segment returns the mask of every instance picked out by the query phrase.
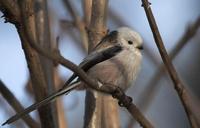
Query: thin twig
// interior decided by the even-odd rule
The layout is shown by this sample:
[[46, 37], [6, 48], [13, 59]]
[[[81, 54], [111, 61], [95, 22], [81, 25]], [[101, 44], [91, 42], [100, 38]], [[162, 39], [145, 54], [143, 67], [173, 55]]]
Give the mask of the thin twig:
[[[12, 93], [0, 79], [0, 92], [4, 98], [16, 112], [20, 112], [24, 110], [24, 108], [23, 107], [17, 99]], [[31, 116], [27, 115], [28, 116], [25, 116], [22, 118], [27, 125], [31, 128], [39, 128], [39, 124], [33, 119], [32, 120]]]
[[[108, 95], [106, 96], [103, 94], [95, 91], [89, 90], [86, 93], [86, 98], [85, 102], [86, 104], [85, 109], [86, 107], [85, 112], [84, 127], [90, 128], [94, 127], [94, 126], [107, 128], [112, 127], [120, 127], [118, 110], [118, 106], [115, 100], [109, 97], [111, 96]], [[92, 3], [88, 3], [87, 5], [91, 4], [91, 14], [89, 14], [90, 18], [90, 22], [87, 29], [88, 29], [89, 45], [88, 52], [91, 52], [93, 48], [97, 45], [107, 32], [106, 22], [107, 18], [108, 0], [93, 0]], [[109, 110], [112, 108], [112, 111]], [[109, 115], [109, 119], [108, 117], [107, 115]]]
[[[164, 74], [165, 72], [164, 73], [165, 68], [163, 64], [161, 64], [156, 72], [151, 79], [149, 83], [148, 81], [148, 86], [146, 85], [147, 89], [146, 87], [143, 92], [142, 91], [139, 98], [139, 102], [138, 105], [141, 106], [142, 110], [145, 111], [153, 100], [157, 91], [160, 87], [158, 83], [160, 79]], [[176, 58], [176, 57], [181, 51], [184, 47], [189, 41], [190, 40], [194, 37], [200, 26], [200, 16], [193, 24], [189, 25], [185, 31], [185, 32], [176, 44], [176, 45], [169, 54], [170, 59], [173, 60]], [[128, 126], [130, 126], [132, 127], [134, 123], [133, 122], [132, 117], [129, 122], [130, 122]]]
[[82, 6], [84, 14], [84, 22], [87, 28], [89, 26], [91, 19], [92, 5], [92, 0], [82, 0]]
[[[56, 101], [55, 101], [57, 105], [58, 117], [59, 128], [68, 128], [66, 115], [66, 110], [64, 108], [64, 104], [62, 98], [60, 98]], [[64, 83], [64, 79], [63, 81], [58, 71], [58, 64], [54, 62], [54, 70], [53, 68], [54, 74], [53, 72], [54, 76], [54, 81], [56, 89], [57, 91]], [[59, 37], [55, 37], [57, 38], [52, 42], [54, 42], [53, 51], [58, 51], [59, 47]]]
[[96, 44], [98, 44], [102, 37], [106, 35], [107, 33], [106, 23], [107, 11], [108, 0], [100, 0], [102, 1], [97, 0], [93, 0], [92, 3], [92, 8], [91, 21], [88, 28], [88, 34], [90, 38], [89, 39], [89, 52], [91, 52], [91, 51]]
[[150, 3], [149, 4], [148, 0], [142, 0], [142, 6], [143, 6], [152, 31], [154, 38], [155, 41], [161, 56], [163, 61], [170, 76], [174, 84], [174, 87], [178, 94], [182, 103], [188, 118], [191, 126], [194, 127], [195, 127], [194, 121], [192, 113], [192, 109], [190, 104], [187, 102], [191, 101], [188, 91], [186, 90], [184, 85], [181, 80], [180, 80], [178, 75], [173, 65], [170, 60], [166, 50], [160, 34], [156, 23], [155, 19], [151, 10]]
[[[145, 91], [141, 93], [141, 98], [139, 98], [141, 102], [141, 103], [138, 104], [144, 104], [139, 106], [142, 106], [147, 107], [150, 102], [153, 98], [155, 93], [153, 93], [158, 91], [153, 91], [158, 89], [156, 85], [157, 85], [160, 79], [163, 75], [165, 73], [164, 70], [165, 69], [163, 64], [161, 65], [160, 65], [157, 71], [154, 75], [150, 82], [148, 82], [149, 86], [148, 84], [149, 91], [147, 90], [145, 90]], [[169, 54], [170, 59], [172, 60], [176, 59], [175, 58], [180, 52], [183, 48], [196, 33], [200, 26], [200, 16], [192, 25], [188, 26], [187, 30], [185, 32], [178, 42], [177, 41], [176, 45]], [[150, 96], [149, 93], [147, 92], [151, 92]], [[158, 87], [160, 87], [159, 85]]]
[[[41, 63], [40, 60], [39, 55], [29, 44], [26, 36], [24, 36], [24, 33], [21, 33], [23, 27], [21, 22], [24, 22], [29, 31], [29, 35], [27, 36], [30, 36], [35, 40], [36, 40], [35, 27], [34, 13], [33, 4], [34, 4], [33, 1], [29, 0], [24, 0], [26, 1], [18, 1], [20, 9], [20, 19], [19, 24], [15, 24], [21, 40], [22, 46], [24, 50], [30, 73], [32, 83], [36, 101], [39, 101], [48, 95], [47, 89], [46, 86], [47, 85], [46, 82], [43, 70], [42, 69]], [[52, 118], [53, 118], [50, 113], [51, 109], [51, 107], [49, 106], [44, 106], [39, 109], [38, 108], [40, 118], [41, 126], [42, 127], [52, 127]], [[27, 18], [23, 19], [22, 20], [22, 16], [24, 16]]]
[[[33, 8], [34, 8], [35, 21], [36, 37], [37, 43], [44, 48], [50, 50], [50, 51], [52, 50], [52, 46], [50, 36], [49, 19], [47, 5], [47, 1], [45, 0], [35, 0]], [[47, 95], [51, 94], [51, 93], [55, 92], [55, 85], [53, 77], [53, 62], [42, 56], [40, 56], [40, 60], [46, 83], [47, 83], [45, 88], [47, 89]], [[57, 114], [58, 109], [56, 105], [56, 102], [52, 102], [49, 106], [50, 106], [51, 111], [49, 111], [49, 115], [47, 119], [45, 119], [49, 121], [49, 126], [55, 128], [59, 127], [58, 118], [58, 112]]]
[[88, 51], [88, 37], [87, 32], [85, 28], [85, 24], [81, 19], [77, 12], [75, 10], [73, 6], [70, 2], [69, 0], [63, 0], [63, 2], [70, 13], [72, 18], [73, 18], [75, 22], [75, 26], [79, 29], [82, 43], [86, 52]]
[[[50, 41], [50, 35], [49, 20], [47, 7], [47, 3], [46, 0], [35, 0], [34, 5], [34, 13], [35, 17], [36, 37], [37, 43], [41, 46], [46, 49], [53, 50], [52, 45]], [[46, 79], [47, 83], [47, 87], [49, 91], [47, 92], [51, 93], [55, 91], [55, 86], [53, 80], [53, 63], [49, 60], [45, 58], [42, 57], [41, 60], [42, 65]]]

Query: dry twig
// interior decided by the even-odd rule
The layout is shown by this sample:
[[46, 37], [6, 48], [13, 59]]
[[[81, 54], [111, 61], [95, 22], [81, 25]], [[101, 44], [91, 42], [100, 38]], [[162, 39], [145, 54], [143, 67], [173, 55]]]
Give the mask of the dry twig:
[[86, 27], [88, 27], [90, 23], [91, 19], [92, 5], [92, 0], [83, 0], [82, 2], [82, 6], [84, 14], [84, 22]]
[[[151, 102], [154, 98], [156, 94], [156, 93], [160, 87], [158, 83], [161, 78], [164, 75], [165, 71], [164, 73], [165, 68], [163, 64], [159, 65], [158, 69], [151, 79], [149, 83], [148, 81], [148, 87], [146, 84], [146, 87], [143, 92], [142, 91], [139, 98], [139, 102], [138, 105], [141, 106], [142, 110], [145, 111], [146, 111]], [[173, 60], [176, 58], [176, 57], [181, 51], [184, 47], [195, 35], [200, 26], [200, 16], [193, 24], [189, 25], [185, 31], [185, 32], [176, 44], [176, 45], [171, 51], [169, 54], [170, 59]], [[132, 127], [134, 124], [134, 120], [133, 122], [132, 118], [131, 118], [128, 124], [128, 126]]]
[[[16, 112], [20, 112], [21, 111], [25, 109], [23, 107], [20, 103], [12, 93], [5, 85], [0, 79], [0, 92], [4, 98]], [[25, 116], [22, 118], [27, 125], [28, 126], [31, 128], [39, 128], [39, 124], [33, 119], [28, 115], [26, 116]]]
[[151, 10], [150, 3], [149, 4], [148, 0], [142, 0], [142, 6], [143, 6], [146, 13], [147, 18], [149, 22], [149, 24], [151, 28], [154, 38], [155, 41], [161, 56], [163, 61], [170, 76], [174, 84], [174, 87], [177, 92], [177, 93], [179, 96], [184, 108], [189, 120], [191, 126], [194, 127], [196, 126], [192, 112], [192, 110], [191, 105], [187, 102], [191, 101], [190, 98], [188, 91], [186, 90], [184, 85], [181, 80], [180, 80], [176, 71], [173, 65], [170, 60], [166, 50], [157, 26], [155, 19]]
[[[108, 127], [113, 127], [117, 128], [120, 127], [119, 123], [118, 106], [116, 102], [113, 98], [109, 96], [105, 96], [104, 94], [94, 91], [87, 90], [86, 94], [86, 98], [85, 103], [86, 103], [85, 110], [85, 118], [84, 127], [88, 127], [90, 128], [94, 126], [107, 128]], [[86, 14], [90, 16], [84, 16], [90, 18], [90, 22], [88, 25], [88, 31], [89, 43], [88, 52], [91, 52], [94, 47], [99, 43], [103, 36], [107, 33], [106, 22], [108, 4], [108, 0], [100, 0], [102, 1], [97, 0], [93, 0], [92, 3], [89, 3], [86, 5], [88, 6], [92, 5], [91, 10], [87, 10], [92, 13], [90, 14]], [[116, 122], [114, 123], [111, 122]]]
[[[157, 86], [160, 79], [163, 76], [164, 72], [164, 65], [160, 65], [157, 71], [154, 75], [150, 82], [147, 83], [149, 84], [148, 87], [149, 89], [144, 91], [143, 93], [142, 91], [141, 97], [139, 101], [141, 101], [142, 102], [138, 104], [144, 104], [139, 106], [149, 107], [148, 106], [148, 105], [153, 98], [157, 89], [158, 89], [158, 86]], [[188, 26], [187, 30], [185, 32], [178, 42], [177, 41], [176, 45], [169, 54], [170, 59], [172, 60], [176, 59], [175, 58], [180, 52], [183, 48], [196, 33], [200, 26], [200, 16], [192, 25]], [[150, 92], [152, 93], [149, 93]]]
[[[52, 43], [50, 37], [49, 19], [47, 5], [47, 1], [45, 0], [35, 0], [33, 5], [35, 18], [35, 28], [36, 38], [36, 42], [45, 49], [52, 50]], [[48, 95], [54, 92], [55, 92], [55, 86], [53, 74], [53, 62], [50, 60], [49, 60], [42, 56], [40, 56], [40, 60], [42, 68], [46, 83], [45, 87], [47, 90], [46, 95]], [[58, 118], [58, 112], [57, 114], [58, 109], [56, 105], [56, 102], [52, 102], [49, 106], [51, 107], [49, 113], [50, 116], [52, 121], [51, 123], [52, 127], [59, 127]]]
[[70, 13], [72, 18], [73, 18], [75, 22], [75, 26], [79, 29], [81, 38], [82, 44], [84, 47], [85, 51], [88, 51], [88, 37], [87, 32], [85, 28], [85, 24], [81, 19], [77, 12], [76, 12], [74, 8], [70, 2], [69, 0], [63, 0], [64, 3], [66, 7]]
[[[47, 89], [45, 89], [46, 82], [45, 79], [42, 69], [41, 64], [39, 59], [39, 55], [31, 48], [27, 41], [27, 37], [23, 36], [23, 33], [19, 33], [19, 34], [25, 54], [29, 69], [32, 82], [33, 88], [36, 98], [37, 102], [38, 101], [47, 95]], [[21, 23], [22, 22], [21, 15], [26, 15], [26, 24], [30, 31], [29, 36], [31, 36], [35, 39], [36, 39], [35, 32], [35, 28], [33, 10], [33, 1], [27, 0], [23, 1], [18, 1], [19, 3], [20, 17], [17, 22], [18, 23], [14, 23], [17, 28], [18, 31], [22, 31], [20, 29], [22, 28]], [[52, 123], [52, 117], [50, 112], [51, 110], [50, 106], [45, 106], [39, 109], [40, 120], [43, 128], [44, 127], [49, 127], [49, 128], [53, 126]], [[19, 4], [17, 3], [16, 3], [17, 5]]]

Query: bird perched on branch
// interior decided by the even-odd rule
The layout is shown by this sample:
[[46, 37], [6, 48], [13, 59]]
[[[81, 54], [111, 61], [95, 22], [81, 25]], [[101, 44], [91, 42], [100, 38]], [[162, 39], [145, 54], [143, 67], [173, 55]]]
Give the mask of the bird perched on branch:
[[[124, 90], [126, 90], [132, 83], [135, 80], [141, 65], [141, 61], [142, 57], [141, 53], [142, 45], [142, 39], [140, 35], [136, 32], [126, 27], [122, 27], [114, 31], [111, 32], [107, 35], [96, 45], [94, 49], [83, 61], [79, 66], [81, 68], [92, 78], [97, 80], [100, 84], [107, 83], [113, 85], [118, 86]], [[18, 113], [6, 121], [3, 125], [12, 123], [20, 118], [25, 115], [41, 106], [48, 103], [57, 97], [70, 92], [73, 89], [81, 86], [88, 87], [86, 84], [79, 79], [73, 83], [72, 81], [77, 77], [74, 73], [61, 89], [43, 100], [32, 105], [20, 113]]]

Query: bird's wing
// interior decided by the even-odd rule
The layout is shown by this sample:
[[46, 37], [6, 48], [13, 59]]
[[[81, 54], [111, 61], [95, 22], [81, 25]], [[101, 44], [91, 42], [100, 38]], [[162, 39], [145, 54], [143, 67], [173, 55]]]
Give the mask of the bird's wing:
[[[79, 67], [85, 71], [86, 72], [92, 67], [95, 65], [104, 61], [111, 58], [117, 54], [121, 52], [122, 48], [120, 45], [116, 45], [112, 47], [110, 47], [99, 52], [93, 52], [86, 57], [80, 64]], [[65, 88], [78, 76], [74, 73], [63, 86], [62, 88], [64, 89]], [[79, 83], [79, 80], [78, 81]]]
[[[118, 42], [117, 40], [118, 32], [116, 31], [112, 31], [107, 35], [98, 43], [94, 49], [94, 51], [92, 52], [85, 58], [83, 60], [78, 66], [86, 72], [92, 67], [98, 63], [99, 63], [111, 58], [120, 52], [121, 52], [122, 48], [119, 44], [116, 43]], [[77, 76], [76, 74], [73, 74], [64, 85], [63, 88], [64, 88], [70, 84]]]

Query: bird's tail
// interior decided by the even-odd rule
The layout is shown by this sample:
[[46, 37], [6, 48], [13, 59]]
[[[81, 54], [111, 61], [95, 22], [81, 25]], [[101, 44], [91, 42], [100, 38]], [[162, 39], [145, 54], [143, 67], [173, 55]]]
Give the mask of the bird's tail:
[[58, 97], [64, 94], [68, 94], [71, 90], [75, 89], [79, 84], [79, 82], [75, 82], [73, 83], [68, 86], [64, 88], [62, 88], [56, 92], [52, 94], [44, 99], [40, 101], [35, 103], [27, 108], [23, 111], [19, 113], [18, 113], [10, 118], [5, 122], [2, 125], [2, 126], [6, 124], [9, 124], [19, 119], [29, 113], [42, 106], [47, 104], [53, 100], [57, 97]]

